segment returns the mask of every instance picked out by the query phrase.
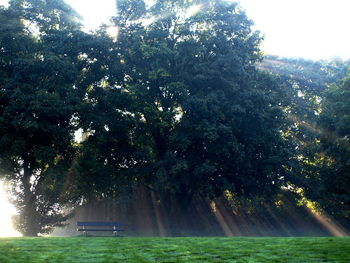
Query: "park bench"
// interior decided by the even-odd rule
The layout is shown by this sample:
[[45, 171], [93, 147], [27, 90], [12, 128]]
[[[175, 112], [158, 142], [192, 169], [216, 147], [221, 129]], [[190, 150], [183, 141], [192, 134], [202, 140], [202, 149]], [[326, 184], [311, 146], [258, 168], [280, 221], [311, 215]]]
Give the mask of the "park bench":
[[94, 222], [88, 221], [90, 222], [84, 222], [78, 221], [77, 224], [77, 231], [82, 231], [86, 237], [87, 233], [87, 232], [91, 232], [100, 231], [111, 232], [116, 236], [118, 236], [118, 232], [120, 231], [124, 231], [124, 229], [122, 229], [122, 224], [119, 222]]

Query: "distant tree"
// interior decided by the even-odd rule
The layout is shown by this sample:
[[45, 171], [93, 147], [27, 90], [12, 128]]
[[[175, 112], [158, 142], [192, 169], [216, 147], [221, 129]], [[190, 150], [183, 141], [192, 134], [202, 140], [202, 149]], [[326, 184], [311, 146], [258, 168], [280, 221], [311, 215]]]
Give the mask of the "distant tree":
[[350, 78], [349, 76], [336, 84], [331, 86], [327, 91], [322, 102], [322, 110], [318, 122], [318, 133], [319, 143], [315, 149], [313, 158], [309, 158], [305, 188], [307, 196], [311, 199], [317, 201], [323, 210], [344, 224], [350, 225], [350, 151]]
[[[298, 140], [304, 144], [303, 148], [311, 143], [316, 139], [314, 131], [310, 130], [310, 126], [315, 126], [320, 112], [321, 101], [323, 100], [325, 93], [329, 86], [338, 81], [346, 76], [348, 67], [350, 66], [350, 61], [340, 61], [336, 60], [328, 61], [315, 61], [302, 59], [277, 57], [278, 56], [266, 56], [259, 66], [262, 69], [278, 75], [285, 88], [289, 101], [288, 106], [285, 110], [289, 116], [291, 124], [291, 128], [290, 132]], [[298, 143], [300, 148], [301, 143]]]
[[334, 60], [317, 61], [298, 58], [290, 58], [267, 55], [259, 65], [260, 68], [278, 75], [284, 80], [294, 81], [298, 85], [299, 90], [304, 93], [310, 93], [314, 95], [320, 95], [327, 87], [327, 86], [345, 77], [347, 73], [347, 70], [350, 65], [350, 61]]
[[297, 59], [280, 57], [270, 55], [265, 57], [263, 61], [259, 65], [260, 68], [264, 70], [278, 75], [281, 81], [284, 85], [290, 101], [289, 106], [286, 110], [291, 117], [291, 121], [295, 123], [295, 128], [293, 132], [297, 137], [303, 141], [310, 140], [312, 141], [314, 137], [312, 132], [302, 126], [302, 122], [306, 122], [310, 124], [315, 124], [318, 115], [320, 111], [320, 104], [328, 87], [346, 76], [348, 67], [350, 66], [350, 61], [341, 61], [337, 60], [325, 61], [318, 61], [306, 60], [301, 58]]
[[323, 166], [317, 162], [319, 150], [320, 134], [321, 127], [319, 121], [323, 103], [327, 96], [329, 87], [345, 77], [348, 71], [350, 65], [350, 61], [333, 60], [327, 61], [318, 61], [306, 60], [301, 58], [297, 59], [279, 57], [275, 56], [266, 56], [259, 66], [261, 69], [278, 75], [287, 95], [286, 97], [288, 101], [284, 110], [288, 117], [289, 125], [285, 126], [284, 134], [290, 141], [294, 150], [293, 164], [291, 167], [291, 172], [293, 176], [289, 178], [291, 184], [295, 187], [304, 187], [306, 182], [309, 184], [308, 178], [315, 176], [318, 172], [316, 165]]
[[81, 73], [82, 66], [76, 49], [77, 39], [81, 39], [84, 34], [79, 31], [80, 26], [77, 22], [75, 12], [62, 1], [39, 1], [31, 0], [25, 1], [12, 0], [8, 9], [0, 9], [0, 155], [1, 174], [12, 186], [13, 201], [19, 213], [15, 226], [26, 236], [31, 236], [51, 231], [53, 227], [61, 225], [70, 215], [64, 209], [75, 197], [75, 185], [72, 180], [70, 167], [75, 153], [73, 143], [76, 126], [76, 113], [84, 95], [84, 91], [79, 90], [77, 80]]

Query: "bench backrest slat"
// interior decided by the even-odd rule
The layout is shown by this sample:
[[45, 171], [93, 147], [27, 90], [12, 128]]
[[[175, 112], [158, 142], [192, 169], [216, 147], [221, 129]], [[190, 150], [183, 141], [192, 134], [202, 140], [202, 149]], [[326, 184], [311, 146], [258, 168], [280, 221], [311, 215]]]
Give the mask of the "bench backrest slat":
[[90, 221], [88, 222], [84, 222], [78, 221], [77, 224], [77, 226], [108, 226], [112, 227], [116, 226], [120, 226], [123, 225], [119, 222], [94, 222]]

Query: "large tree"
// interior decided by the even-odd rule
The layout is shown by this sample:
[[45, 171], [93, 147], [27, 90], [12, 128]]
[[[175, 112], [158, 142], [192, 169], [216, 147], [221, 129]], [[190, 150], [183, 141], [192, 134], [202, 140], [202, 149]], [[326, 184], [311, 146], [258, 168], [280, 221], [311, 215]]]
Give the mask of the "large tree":
[[62, 1], [37, 1], [33, 0], [23, 1], [12, 0], [8, 9], [0, 9], [0, 76], [0, 158], [1, 174], [12, 186], [12, 196], [19, 213], [16, 223], [17, 227], [24, 235], [29, 236], [49, 232], [54, 226], [61, 225], [69, 216], [64, 209], [64, 205], [73, 200], [74, 186], [71, 180], [71, 162], [74, 156], [73, 138], [76, 127], [76, 117], [84, 92], [79, 90], [77, 81], [83, 68], [79, 60], [79, 52], [75, 49], [76, 45], [83, 34], [79, 30], [80, 26], [77, 22], [75, 12]]
[[[130, 168], [132, 179], [145, 185], [158, 193], [162, 200], [175, 198], [184, 207], [188, 206], [194, 196], [199, 195], [212, 198], [221, 195], [225, 189], [240, 196], [263, 195], [278, 190], [285, 177], [285, 167], [289, 154], [285, 149], [286, 143], [280, 133], [284, 120], [284, 114], [280, 108], [283, 101], [283, 92], [269, 74], [261, 73], [254, 65], [260, 60], [259, 45], [261, 39], [258, 33], [251, 30], [251, 23], [236, 3], [221, 1], [157, 1], [149, 7], [141, 0], [117, 1], [118, 13], [114, 20], [115, 24], [118, 28], [118, 36], [113, 48], [116, 52], [115, 61], [118, 65], [114, 69], [119, 77], [114, 84], [118, 91], [126, 94], [132, 102], [109, 117], [118, 122], [118, 114], [126, 116], [133, 121], [128, 140], [134, 148], [132, 156], [122, 165], [115, 168]], [[90, 136], [89, 140], [103, 141], [106, 146], [100, 158], [104, 166], [114, 162], [119, 164], [117, 156], [120, 145], [106, 142], [112, 139], [118, 141], [121, 129], [112, 129], [102, 121], [99, 125], [104, 134]]]

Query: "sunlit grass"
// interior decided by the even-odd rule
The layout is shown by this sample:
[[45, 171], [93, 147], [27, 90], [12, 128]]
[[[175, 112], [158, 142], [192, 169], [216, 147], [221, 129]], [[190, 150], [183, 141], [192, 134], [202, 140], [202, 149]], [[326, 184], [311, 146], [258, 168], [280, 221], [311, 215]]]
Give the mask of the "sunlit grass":
[[74, 237], [70, 238], [0, 238], [0, 262], [4, 263], [11, 262], [24, 262], [28, 263], [35, 262], [112, 262], [207, 262], [268, 263], [280, 262], [287, 263], [304, 263], [329, 262], [346, 263], [350, 262], [350, 238], [335, 238], [331, 237], [317, 238], [121, 238]]

